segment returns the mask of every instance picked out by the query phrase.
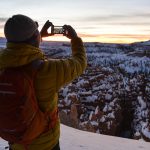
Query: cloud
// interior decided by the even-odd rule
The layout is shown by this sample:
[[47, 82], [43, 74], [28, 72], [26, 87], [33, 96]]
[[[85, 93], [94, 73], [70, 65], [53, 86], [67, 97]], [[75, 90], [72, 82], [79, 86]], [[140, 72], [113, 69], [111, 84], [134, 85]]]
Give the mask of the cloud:
[[4, 25], [6, 21], [8, 18], [2, 18], [1, 16], [0, 21], [0, 29], [3, 29], [4, 27]]
[[132, 26], [141, 27], [139, 26], [146, 28], [150, 28], [150, 21], [148, 22], [137, 22], [139, 21], [135, 22], [129, 22], [131, 21], [127, 22], [123, 22], [120, 21], [116, 22], [102, 22], [98, 24], [94, 24], [94, 22], [92, 26], [91, 24], [87, 26], [79, 26], [78, 29], [85, 29], [89, 30], [94, 29], [98, 29], [102, 27], [108, 27], [111, 26], [109, 27], [120, 26]]
[[105, 23], [105, 25], [111, 25], [111, 26], [115, 25], [128, 26], [145, 26], [146, 28], [146, 26], [150, 27], [150, 21], [146, 21], [146, 20], [142, 22], [137, 21], [135, 22], [127, 21], [129, 22], [120, 22], [122, 21], [118, 22], [113, 22]]
[[0, 29], [3, 29], [4, 27], [4, 25], [0, 24]]
[[135, 34], [101, 34], [101, 36], [115, 38], [150, 38], [150, 36], [149, 35]]
[[144, 29], [142, 30], [150, 33], [150, 29]]
[[142, 13], [137, 13], [133, 14], [133, 16], [138, 17], [150, 18], [150, 13], [149, 12], [145, 13], [146, 12]]
[[103, 15], [92, 16], [78, 17], [71, 23], [78, 27], [79, 31], [83, 30], [85, 32], [91, 32], [95, 33], [97, 31], [101, 32], [99, 31], [105, 30], [106, 32], [107, 28], [109, 30], [114, 28], [114, 32], [115, 30], [117, 31], [118, 29], [118, 31], [122, 29], [124, 33], [125, 31], [127, 32], [133, 30], [135, 33], [135, 30], [138, 34], [140, 32], [145, 33], [148, 31], [144, 31], [150, 29], [150, 13], [133, 13], [135, 14], [112, 15], [107, 15], [101, 16]]
[[[73, 18], [71, 18], [69, 19], [75, 22], [79, 22], [92, 23], [97, 23], [101, 24], [106, 23], [110, 23], [110, 24], [121, 22], [126, 22], [133, 25], [133, 24], [137, 24], [140, 25], [140, 23], [142, 24], [146, 23], [150, 23], [150, 13], [146, 13], [140, 12], [142, 13], [137, 13], [121, 14], [115, 14], [101, 15], [103, 14], [96, 15], [92, 14], [94, 15], [84, 16], [80, 16]], [[136, 19], [136, 23], [135, 21]], [[141, 23], [142, 21], [143, 23]]]
[[110, 38], [119, 38], [117, 39], [122, 38], [132, 38], [141, 39], [145, 38], [150, 39], [150, 36], [149, 35], [137, 34], [78, 34], [82, 37], [93, 37], [94, 38], [103, 37], [107, 38], [105, 37]]
[[7, 22], [5, 21], [9, 18], [5, 18], [1, 17], [0, 20], [0, 22]]
[[89, 34], [79, 33], [79, 36], [84, 37], [99, 37], [101, 35], [93, 34]]

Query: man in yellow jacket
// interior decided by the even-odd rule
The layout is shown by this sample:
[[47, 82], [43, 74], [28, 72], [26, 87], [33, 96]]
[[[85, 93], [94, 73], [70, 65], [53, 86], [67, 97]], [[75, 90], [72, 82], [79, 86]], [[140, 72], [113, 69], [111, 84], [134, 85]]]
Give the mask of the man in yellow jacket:
[[[56, 110], [58, 109], [58, 92], [61, 87], [70, 82], [83, 73], [86, 67], [86, 55], [82, 40], [77, 35], [74, 29], [68, 25], [63, 26], [67, 32], [66, 36], [71, 40], [72, 56], [68, 59], [45, 59], [43, 52], [39, 48], [41, 37], [45, 37], [49, 36], [48, 31], [47, 33], [48, 28], [52, 25], [51, 22], [47, 21], [41, 31], [41, 34], [38, 30], [38, 25], [30, 18], [26, 16], [22, 15], [15, 15], [10, 18], [7, 21], [4, 28], [4, 32], [7, 40], [6, 48], [0, 51], [0, 70], [7, 68], [13, 68], [25, 65], [33, 62], [39, 60], [41, 60], [36, 62], [43, 64], [38, 72], [35, 79], [34, 84], [35, 92], [39, 107], [43, 112], [47, 112], [51, 113], [54, 117], [55, 122], [50, 129], [34, 139], [32, 143], [29, 146], [29, 150], [60, 150], [59, 146], [60, 126], [59, 118]], [[20, 144], [14, 143], [10, 146], [12, 150], [24, 150], [24, 146]]]

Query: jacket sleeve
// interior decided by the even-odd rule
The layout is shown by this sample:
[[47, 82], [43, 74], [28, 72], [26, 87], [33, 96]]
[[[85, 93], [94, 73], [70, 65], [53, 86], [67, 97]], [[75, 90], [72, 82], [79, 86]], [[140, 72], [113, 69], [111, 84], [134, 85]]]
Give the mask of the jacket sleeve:
[[87, 63], [85, 48], [84, 48], [82, 40], [79, 38], [77, 38], [72, 40], [71, 41], [72, 55], [70, 58], [66, 59], [51, 59], [47, 61], [44, 63], [44, 67], [42, 67], [42, 72], [46, 75], [44, 75], [47, 79], [45, 85], [46, 83], [48, 87], [48, 84], [51, 85], [51, 89], [53, 86], [53, 90], [55, 89], [56, 92], [63, 86], [68, 83], [70, 82], [83, 73], [86, 67]]

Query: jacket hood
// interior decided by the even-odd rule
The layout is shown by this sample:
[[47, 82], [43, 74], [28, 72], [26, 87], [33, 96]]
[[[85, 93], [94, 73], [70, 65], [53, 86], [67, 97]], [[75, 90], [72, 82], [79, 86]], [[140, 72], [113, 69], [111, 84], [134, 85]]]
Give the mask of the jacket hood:
[[18, 44], [12, 43], [7, 43], [6, 48], [0, 51], [0, 69], [6, 68], [9, 67], [17, 67], [28, 64], [29, 63], [37, 59], [44, 59], [44, 55], [41, 50], [42, 49], [37, 48], [27, 44], [22, 43]]

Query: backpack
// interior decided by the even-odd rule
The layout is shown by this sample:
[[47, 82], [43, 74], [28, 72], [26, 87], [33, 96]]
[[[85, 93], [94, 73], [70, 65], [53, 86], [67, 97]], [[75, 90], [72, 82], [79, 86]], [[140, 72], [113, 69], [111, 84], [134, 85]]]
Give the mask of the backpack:
[[24, 146], [29, 144], [37, 137], [42, 133], [47, 130], [47, 126], [48, 122], [47, 115], [40, 110], [38, 106], [38, 103], [36, 99], [34, 88], [34, 79], [37, 73], [38, 69], [33, 68], [31, 64], [25, 66], [13, 68], [8, 68], [0, 71], [0, 137], [11, 143], [16, 143], [24, 145]]

